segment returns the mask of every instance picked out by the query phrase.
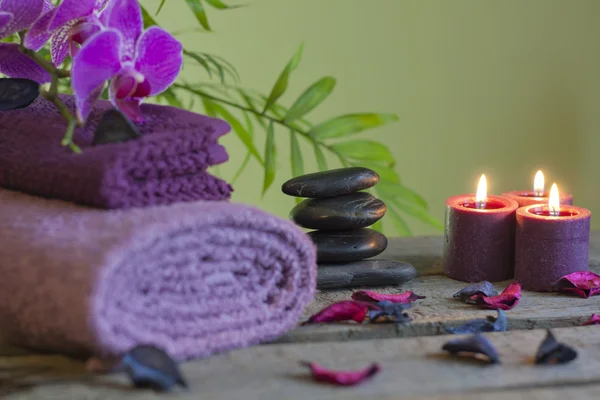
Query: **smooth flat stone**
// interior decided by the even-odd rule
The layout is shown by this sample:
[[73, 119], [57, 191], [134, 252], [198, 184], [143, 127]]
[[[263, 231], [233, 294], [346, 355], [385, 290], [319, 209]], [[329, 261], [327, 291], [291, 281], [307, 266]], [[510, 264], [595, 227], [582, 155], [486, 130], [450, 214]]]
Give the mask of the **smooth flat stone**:
[[290, 216], [293, 222], [302, 227], [310, 229], [329, 230], [335, 230], [354, 229], [366, 227], [372, 225], [384, 216], [387, 209], [385, 203], [367, 192], [359, 192], [357, 193], [335, 197], [319, 199], [308, 199], [301, 202], [292, 209]]
[[379, 176], [375, 171], [362, 167], [349, 167], [314, 173], [299, 176], [285, 182], [282, 186], [282, 192], [290, 196], [312, 198], [324, 198], [344, 195], [354, 193], [375, 186], [379, 180]]
[[317, 248], [317, 262], [345, 262], [361, 260], [367, 258], [373, 257], [383, 252], [387, 248], [388, 241], [385, 235], [375, 230], [362, 228], [364, 229], [336, 231], [313, 231], [308, 233], [315, 244]]
[[111, 109], [103, 115], [94, 133], [93, 146], [128, 141], [138, 139], [141, 135], [133, 123], [119, 111], [115, 109]]
[[39, 95], [39, 91], [40, 85], [36, 82], [32, 80], [17, 78], [0, 78], [0, 111], [5, 111], [23, 108], [27, 107], [36, 100]]
[[364, 286], [383, 286], [400, 284], [411, 280], [415, 278], [417, 273], [414, 267], [410, 264], [403, 262], [378, 259], [379, 260], [365, 260], [342, 264], [319, 264], [317, 279], [317, 288], [323, 290], [349, 288]]

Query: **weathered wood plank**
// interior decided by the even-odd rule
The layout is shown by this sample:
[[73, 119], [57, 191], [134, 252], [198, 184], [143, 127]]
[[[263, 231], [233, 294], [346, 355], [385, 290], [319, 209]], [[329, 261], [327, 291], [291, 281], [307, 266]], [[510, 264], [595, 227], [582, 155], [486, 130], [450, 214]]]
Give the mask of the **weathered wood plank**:
[[[502, 363], [498, 365], [484, 365], [446, 356], [440, 349], [450, 336], [306, 344], [259, 346], [189, 363], [182, 367], [191, 387], [191, 392], [187, 396], [173, 395], [168, 398], [237, 399], [251, 400], [308, 399], [427, 399], [504, 399], [525, 398], [524, 394], [532, 394], [538, 398], [547, 393], [553, 393], [561, 386], [566, 393], [577, 394], [576, 399], [586, 399], [597, 393], [600, 382], [600, 326], [558, 329], [552, 331], [558, 339], [577, 349], [579, 356], [572, 364], [553, 366], [533, 366], [532, 357], [545, 335], [544, 330], [506, 332], [487, 335], [498, 350]], [[116, 375], [92, 380], [46, 385], [11, 395], [8, 399], [46, 399], [50, 398], [71, 399], [152, 399], [160, 397], [150, 393], [129, 390], [125, 376]], [[311, 360], [337, 369], [349, 369], [361, 367], [370, 362], [379, 362], [383, 371], [371, 381], [355, 388], [339, 388], [316, 383], [307, 378], [307, 370], [299, 365], [300, 360]], [[75, 361], [55, 361], [53, 374], [63, 377], [73, 373]], [[9, 365], [13, 368], [42, 362], [43, 358], [25, 360], [13, 357], [9, 360], [0, 358], [0, 368]], [[38, 374], [36, 380], [48, 380]]]

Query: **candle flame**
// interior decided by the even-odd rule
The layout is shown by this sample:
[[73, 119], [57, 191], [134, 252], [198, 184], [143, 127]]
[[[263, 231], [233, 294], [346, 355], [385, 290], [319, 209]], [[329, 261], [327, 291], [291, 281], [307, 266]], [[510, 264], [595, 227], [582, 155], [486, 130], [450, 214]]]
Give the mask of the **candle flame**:
[[535, 176], [534, 181], [534, 191], [537, 196], [543, 196], [544, 188], [545, 188], [544, 175], [542, 171], [538, 170]]
[[551, 188], [549, 198], [549, 210], [550, 214], [555, 216], [559, 214], [560, 212], [560, 201], [558, 188], [556, 184], [554, 183]]
[[484, 208], [486, 203], [487, 197], [487, 182], [486, 178], [484, 174], [482, 174], [479, 181], [476, 194], [475, 201], [478, 206], [478, 208]]

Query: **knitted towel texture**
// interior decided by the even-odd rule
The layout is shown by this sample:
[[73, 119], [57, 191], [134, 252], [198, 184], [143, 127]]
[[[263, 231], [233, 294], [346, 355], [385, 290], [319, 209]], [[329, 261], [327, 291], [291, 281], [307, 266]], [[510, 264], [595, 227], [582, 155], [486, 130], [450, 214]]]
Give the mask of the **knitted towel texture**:
[[177, 360], [186, 360], [274, 339], [296, 325], [304, 308], [312, 299], [316, 284], [316, 255], [312, 242], [300, 229], [291, 223], [251, 207], [227, 202], [199, 202], [110, 211], [78, 206], [64, 201], [44, 199], [0, 188], [0, 323], [3, 332], [13, 343], [41, 350], [105, 357], [118, 355], [138, 344], [154, 344], [164, 348]]
[[[106, 101], [99, 101], [85, 127], [76, 129], [75, 141], [83, 150], [83, 154], [76, 154], [59, 144], [66, 130], [66, 123], [50, 102], [40, 97], [27, 108], [0, 112], [0, 187], [48, 198], [61, 199], [79, 204], [108, 209], [115, 209], [167, 204], [184, 201], [229, 199], [232, 189], [226, 182], [207, 173], [207, 167], [227, 161], [228, 156], [225, 149], [216, 141], [231, 129], [225, 121], [171, 107], [156, 105], [141, 105], [146, 122], [137, 126], [143, 136], [136, 140], [125, 142], [91, 146], [94, 132], [103, 115], [112, 106]], [[74, 111], [74, 97], [62, 94], [62, 99], [70, 109]]]

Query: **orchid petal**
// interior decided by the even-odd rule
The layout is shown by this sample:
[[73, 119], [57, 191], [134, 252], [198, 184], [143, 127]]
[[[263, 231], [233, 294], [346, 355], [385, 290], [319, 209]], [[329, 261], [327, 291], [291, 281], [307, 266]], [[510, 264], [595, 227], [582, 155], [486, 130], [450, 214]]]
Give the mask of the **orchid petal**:
[[111, 95], [110, 97], [113, 105], [125, 115], [134, 123], [144, 123], [144, 118], [140, 107], [142, 102], [142, 98], [132, 98], [118, 99]]
[[42, 13], [44, 4], [44, 0], [4, 0], [0, 3], [1, 11], [12, 14], [13, 16], [12, 20], [1, 29], [0, 30], [0, 38], [8, 36], [30, 27], [39, 17]]
[[135, 69], [143, 74], [150, 84], [151, 88], [151, 95], [155, 95], [164, 91], [175, 81], [183, 63], [182, 47], [181, 43], [165, 30], [159, 27], [150, 27], [142, 36], [138, 44]]
[[39, 83], [48, 83], [51, 79], [49, 73], [45, 70], [36, 62], [21, 52], [18, 44], [10, 43], [0, 43], [0, 73], [1, 73], [11, 78], [23, 78], [33, 80]]
[[63, 0], [61, 4], [57, 8], [56, 16], [50, 25], [49, 30], [53, 31], [71, 21], [87, 17], [93, 13], [96, 2], [96, 0]]
[[51, 57], [53, 62], [56, 67], [60, 66], [64, 62], [67, 57], [69, 53], [70, 31], [72, 27], [77, 21], [71, 21], [66, 24], [58, 28], [55, 32], [52, 38], [51, 53]]
[[13, 14], [0, 11], [0, 38], [3, 37], [2, 32], [4, 32], [13, 19]]
[[135, 57], [136, 44], [142, 34], [143, 28], [143, 19], [140, 6], [137, 0], [116, 0], [111, 6], [108, 23], [108, 27], [118, 30], [122, 36], [121, 59], [124, 61], [132, 61]]
[[114, 0], [97, 0], [96, 3], [95, 10], [98, 11], [102, 11], [108, 8], [109, 7], [109, 3], [110, 3]]
[[24, 43], [25, 47], [35, 51], [39, 51], [48, 41], [53, 36], [53, 32], [48, 30], [49, 24], [51, 23], [55, 16], [57, 9], [55, 8], [46, 13], [39, 18], [32, 26], [26, 34]]
[[52, 0], [44, 0], [42, 13], [46, 13], [53, 9], [53, 3], [50, 1]]
[[121, 68], [119, 56], [119, 51], [121, 38], [119, 32], [112, 30], [106, 30], [95, 35], [80, 51], [78, 55], [74, 60], [72, 71], [72, 85], [77, 101], [77, 112], [79, 121], [85, 121], [92, 109], [94, 103], [100, 95], [105, 82], [115, 75]]

